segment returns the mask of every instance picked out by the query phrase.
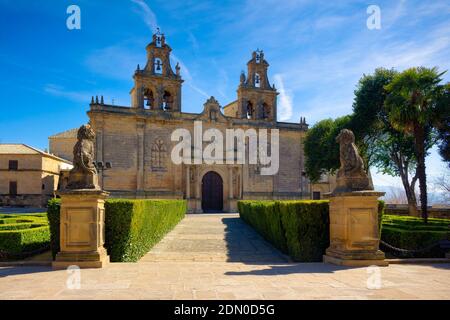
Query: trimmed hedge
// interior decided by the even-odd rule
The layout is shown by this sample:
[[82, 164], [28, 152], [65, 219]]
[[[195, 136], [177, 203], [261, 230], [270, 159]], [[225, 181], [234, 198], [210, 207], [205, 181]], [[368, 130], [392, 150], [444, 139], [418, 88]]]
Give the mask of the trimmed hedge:
[[13, 214], [9, 215], [0, 215], [0, 255], [4, 258], [14, 258], [26, 256], [30, 254], [34, 251], [42, 250], [48, 247], [50, 242], [50, 233], [46, 214], [22, 215]]
[[60, 250], [60, 210], [61, 200], [55, 198], [48, 201], [47, 212], [47, 216], [49, 221], [50, 229], [50, 245], [52, 253], [53, 259], [55, 259], [56, 255]]
[[[329, 201], [325, 200], [306, 200], [304, 201], [238, 201], [238, 208], [241, 218], [250, 225], [266, 239], [282, 252], [289, 255], [294, 261], [307, 262], [320, 262], [325, 251], [329, 246]], [[384, 209], [384, 202], [380, 201], [378, 206], [379, 214], [379, 221], [381, 221]]]
[[105, 204], [105, 229], [106, 233], [105, 245], [112, 261], [134, 262], [139, 260], [143, 256], [171, 230], [182, 220], [187, 209], [186, 201], [182, 200], [108, 200]]
[[[385, 242], [395, 247], [410, 250], [416, 250], [425, 248], [441, 240], [450, 240], [450, 220], [444, 219], [437, 219], [429, 218], [426, 225], [421, 218], [405, 216], [385, 215], [383, 218], [383, 223], [381, 239]], [[408, 257], [442, 257], [445, 252], [441, 249], [437, 247], [423, 252], [419, 252], [412, 254], [407, 254]], [[401, 256], [400, 253], [393, 251], [388, 248], [384, 249], [395, 256]]]
[[[186, 200], [140, 200], [118, 199], [105, 200], [105, 246], [112, 262], [136, 262], [144, 255], [184, 218], [187, 207]], [[51, 200], [48, 207], [50, 224], [50, 228], [52, 235], [52, 252], [55, 256], [59, 249], [59, 222], [60, 200]]]

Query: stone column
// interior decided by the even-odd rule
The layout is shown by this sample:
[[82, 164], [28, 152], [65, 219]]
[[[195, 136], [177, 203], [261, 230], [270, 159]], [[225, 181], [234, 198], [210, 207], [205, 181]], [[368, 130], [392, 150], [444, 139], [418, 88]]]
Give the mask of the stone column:
[[233, 171], [232, 173], [233, 168], [231, 166], [228, 168], [229, 174], [229, 199], [233, 199]]
[[202, 211], [201, 204], [201, 186], [200, 171], [200, 167], [197, 167], [195, 171], [195, 195], [195, 211], [199, 213], [203, 212]]
[[[103, 121], [99, 123], [99, 127], [100, 125], [102, 127], [98, 129], [96, 133], [96, 158], [97, 162], [102, 162], [103, 164], [103, 136], [102, 132], [103, 128]], [[101, 170], [99, 176], [99, 183], [102, 189], [103, 189], [104, 185], [104, 179], [103, 170]]]
[[378, 198], [385, 193], [368, 190], [368, 191], [335, 192], [328, 195], [330, 202], [329, 206], [330, 224], [330, 247], [326, 250], [326, 254], [323, 258], [324, 262], [340, 265], [358, 267], [375, 265], [380, 266], [387, 266], [388, 262], [384, 260], [385, 256], [383, 252], [379, 250], [378, 206]]
[[186, 199], [189, 199], [190, 197], [190, 167], [188, 166], [186, 166]]
[[137, 177], [136, 182], [137, 180], [136, 191], [139, 192], [143, 192], [144, 188], [144, 148], [145, 148], [144, 144], [145, 126], [145, 122], [141, 120], [137, 120], [137, 128], [136, 126], [137, 134]]

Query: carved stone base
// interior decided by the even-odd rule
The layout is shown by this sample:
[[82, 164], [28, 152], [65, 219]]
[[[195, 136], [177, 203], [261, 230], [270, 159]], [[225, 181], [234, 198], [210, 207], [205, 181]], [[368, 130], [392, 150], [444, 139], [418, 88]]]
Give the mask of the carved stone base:
[[354, 192], [336, 192], [328, 195], [330, 202], [330, 247], [326, 250], [326, 254], [323, 258], [324, 262], [331, 263], [339, 265], [360, 267], [373, 265], [382, 266], [387, 266], [388, 262], [384, 260], [385, 256], [383, 252], [379, 250], [378, 205], [378, 197], [385, 194], [373, 191], [356, 191]]
[[335, 192], [342, 192], [355, 191], [360, 190], [358, 191], [368, 190], [370, 187], [370, 182], [367, 176], [365, 174], [364, 176], [346, 177], [338, 177], [336, 181], [336, 188]]
[[86, 190], [95, 190], [99, 191], [100, 190], [98, 182], [98, 175], [93, 172], [88, 173], [82, 172], [76, 172], [72, 170], [69, 174], [69, 181], [70, 181], [66, 187], [75, 190], [85, 190], [81, 188], [86, 188]]
[[342, 266], [357, 267], [366, 267], [375, 265], [376, 266], [387, 266], [389, 265], [388, 261], [379, 259], [369, 260], [370, 259], [356, 260], [348, 260], [326, 255], [324, 255], [323, 258], [323, 262]]
[[60, 251], [57, 255], [52, 267], [57, 269], [66, 268], [71, 265], [75, 265], [81, 268], [99, 268], [103, 267], [109, 262], [109, 258], [104, 247], [104, 201], [108, 194], [107, 192], [96, 190], [72, 190], [68, 191], [60, 192], [61, 199], [60, 222]]
[[61, 252], [57, 254], [55, 261], [53, 261], [52, 266], [55, 269], [65, 269], [71, 266], [77, 266], [80, 268], [102, 268], [106, 266], [110, 261], [106, 251], [103, 247], [101, 251], [101, 249], [97, 252], [77, 252], [73, 253], [65, 252]]

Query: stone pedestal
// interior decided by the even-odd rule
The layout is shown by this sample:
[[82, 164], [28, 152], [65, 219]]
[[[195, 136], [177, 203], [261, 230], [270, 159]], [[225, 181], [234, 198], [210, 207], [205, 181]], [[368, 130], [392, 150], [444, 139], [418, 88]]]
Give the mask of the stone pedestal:
[[380, 266], [387, 266], [388, 262], [384, 260], [385, 256], [383, 252], [379, 250], [378, 207], [378, 198], [385, 194], [381, 192], [369, 191], [355, 191], [351, 192], [335, 192], [328, 195], [330, 202], [330, 247], [326, 250], [326, 254], [323, 258], [323, 262], [341, 265], [359, 267], [375, 265]]
[[70, 190], [58, 193], [62, 199], [60, 214], [60, 251], [57, 255], [55, 260], [52, 264], [53, 268], [60, 269], [73, 265], [83, 268], [101, 268], [109, 263], [109, 257], [104, 246], [105, 233], [104, 224], [105, 215], [104, 202], [109, 193], [99, 190], [83, 189], [81, 190]]

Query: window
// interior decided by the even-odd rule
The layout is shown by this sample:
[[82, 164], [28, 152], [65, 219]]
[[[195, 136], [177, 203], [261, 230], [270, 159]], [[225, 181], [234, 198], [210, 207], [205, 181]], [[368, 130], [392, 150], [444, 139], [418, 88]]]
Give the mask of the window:
[[162, 45], [162, 36], [161, 34], [157, 34], [156, 37], [155, 41], [156, 47], [161, 47]]
[[167, 91], [165, 91], [163, 97], [163, 109], [167, 111], [172, 109], [173, 99], [172, 95]]
[[154, 107], [154, 98], [152, 90], [149, 89], [145, 89], [144, 92], [144, 108], [149, 109], [153, 109]]
[[257, 52], [256, 55], [256, 63], [260, 63], [261, 61], [261, 56], [260, 52]]
[[42, 184], [42, 190], [45, 190], [45, 184]]
[[254, 115], [254, 109], [253, 104], [249, 101], [247, 104], [246, 110], [247, 114], [247, 119], [252, 119]]
[[159, 58], [155, 58], [154, 61], [154, 73], [157, 74], [162, 74], [163, 72], [163, 70], [162, 65], [163, 67], [162, 60]]
[[270, 118], [270, 108], [268, 104], [264, 103], [262, 105], [262, 115], [263, 119], [266, 119]]
[[10, 181], [9, 184], [9, 195], [12, 196], [16, 196], [17, 194], [17, 182], [15, 181]]
[[9, 160], [9, 170], [18, 170], [18, 160]]
[[153, 145], [151, 151], [151, 165], [152, 171], [166, 171], [166, 152], [167, 152], [166, 148], [162, 139], [156, 139], [156, 140]]
[[313, 200], [320, 200], [321, 196], [321, 193], [317, 191], [314, 191], [313, 194]]
[[260, 88], [261, 86], [261, 79], [259, 74], [257, 73], [255, 73], [254, 79], [254, 83], [255, 87]]

